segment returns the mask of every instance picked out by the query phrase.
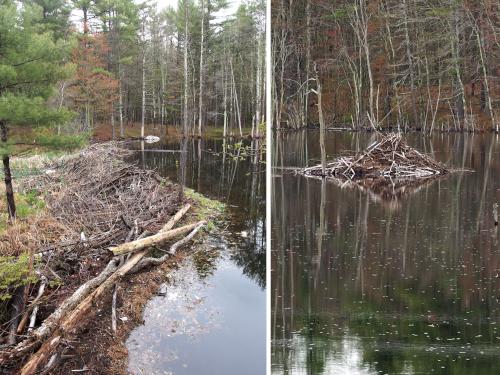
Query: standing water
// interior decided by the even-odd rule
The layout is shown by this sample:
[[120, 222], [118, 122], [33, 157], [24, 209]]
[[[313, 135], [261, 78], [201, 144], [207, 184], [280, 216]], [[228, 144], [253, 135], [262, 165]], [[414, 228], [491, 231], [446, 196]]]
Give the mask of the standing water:
[[[500, 200], [500, 143], [498, 136], [461, 134], [441, 135], [425, 138], [418, 134], [407, 136], [410, 145], [453, 167], [470, 169], [474, 172], [459, 172], [424, 185], [391, 192], [363, 190], [296, 175], [290, 169], [318, 164], [320, 157], [318, 132], [308, 132], [277, 135], [273, 150], [272, 283], [272, 374], [351, 375], [399, 374], [486, 375], [500, 374], [500, 254], [498, 229], [494, 224], [492, 206]], [[366, 148], [373, 141], [371, 133], [327, 133], [327, 159]]]
[[[147, 303], [144, 314], [144, 324], [136, 328], [129, 337], [127, 344], [129, 355], [129, 371], [134, 374], [265, 374], [265, 324], [266, 320], [265, 287], [265, 227], [264, 223], [265, 203], [265, 166], [262, 162], [264, 155], [259, 153], [261, 142], [233, 142], [211, 139], [209, 140], [188, 140], [186, 158], [186, 185], [205, 196], [219, 200], [226, 204], [228, 217], [225, 230], [215, 236], [210, 234], [205, 247], [212, 249], [204, 255], [201, 264], [198, 260], [199, 253], [190, 256], [180, 264], [178, 269], [169, 274], [169, 282], [162, 286], [160, 294]], [[176, 181], [179, 174], [180, 158], [179, 143], [169, 143], [145, 145], [145, 150], [137, 153], [139, 163], [148, 168], [153, 168], [161, 174]]]

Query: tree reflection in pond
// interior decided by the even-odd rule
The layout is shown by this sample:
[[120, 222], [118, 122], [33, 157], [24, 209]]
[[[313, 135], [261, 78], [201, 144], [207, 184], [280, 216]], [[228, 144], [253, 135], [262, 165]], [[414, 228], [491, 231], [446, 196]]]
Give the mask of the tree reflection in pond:
[[[409, 144], [454, 167], [474, 169], [475, 173], [458, 173], [419, 187], [416, 191], [398, 196], [397, 203], [389, 205], [363, 189], [343, 189], [335, 184], [296, 176], [288, 169], [317, 164], [319, 158], [318, 133], [311, 131], [277, 136], [274, 150], [272, 240], [272, 374], [500, 374], [500, 317], [499, 313], [500, 257], [497, 230], [493, 224], [492, 205], [500, 196], [500, 143], [496, 135], [440, 135], [424, 139], [417, 135], [409, 136]], [[327, 138], [327, 154], [331, 158], [349, 151], [359, 151], [370, 143], [370, 134], [328, 133]]]

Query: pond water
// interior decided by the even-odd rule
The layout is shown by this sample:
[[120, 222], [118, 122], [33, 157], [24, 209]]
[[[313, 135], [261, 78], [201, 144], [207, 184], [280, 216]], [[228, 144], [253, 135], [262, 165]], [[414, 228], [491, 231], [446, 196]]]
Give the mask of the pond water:
[[[295, 175], [290, 169], [319, 163], [319, 134], [316, 130], [276, 135], [273, 149], [272, 226], [272, 374], [356, 375], [361, 374], [448, 374], [481, 375], [500, 374], [500, 259], [499, 236], [492, 212], [493, 203], [500, 201], [500, 139], [494, 135], [453, 134], [424, 137], [420, 134], [408, 135], [409, 144], [454, 167], [469, 168], [474, 172], [460, 172], [421, 186], [415, 186], [392, 196]], [[363, 149], [371, 143], [373, 135], [365, 133], [329, 132], [326, 137], [328, 158]]]
[[[132, 332], [127, 342], [129, 354], [129, 371], [134, 374], [264, 374], [266, 354], [265, 247], [265, 175], [264, 154], [257, 151], [263, 145], [258, 141], [240, 143], [218, 139], [199, 139], [186, 141], [183, 146], [185, 159], [181, 158], [179, 142], [166, 142], [144, 145], [144, 150], [137, 153], [137, 161], [145, 167], [154, 169], [175, 181], [181, 176], [180, 169], [184, 164], [186, 185], [211, 198], [220, 200], [226, 204], [228, 216], [223, 232], [209, 236], [202, 251], [190, 256], [168, 275], [170, 281], [161, 287], [162, 293], [148, 302], [144, 314], [144, 323]], [[202, 261], [197, 260], [201, 253]]]

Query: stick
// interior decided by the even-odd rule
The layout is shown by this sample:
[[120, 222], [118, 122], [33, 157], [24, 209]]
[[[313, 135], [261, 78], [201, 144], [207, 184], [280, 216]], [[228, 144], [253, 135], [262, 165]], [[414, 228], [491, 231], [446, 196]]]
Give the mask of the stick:
[[111, 316], [112, 320], [112, 329], [115, 334], [117, 329], [116, 322], [116, 308], [117, 290], [117, 286], [115, 283], [114, 290], [112, 300], [112, 312]]
[[34, 303], [36, 303], [34, 307], [32, 312], [28, 329], [28, 333], [32, 331], [35, 325], [37, 313], [38, 313], [39, 307], [38, 301], [42, 296], [44, 292], [46, 284], [47, 284], [47, 279], [45, 276], [41, 276], [41, 283], [38, 292], [37, 296], [35, 299]]

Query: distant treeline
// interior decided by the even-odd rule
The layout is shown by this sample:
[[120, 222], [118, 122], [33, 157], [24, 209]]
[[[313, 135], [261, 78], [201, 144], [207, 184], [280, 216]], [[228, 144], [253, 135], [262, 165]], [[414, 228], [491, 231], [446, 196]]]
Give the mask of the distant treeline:
[[223, 0], [179, 0], [176, 8], [158, 9], [153, 1], [115, 0], [106, 1], [80, 0], [31, 0], [26, 2], [40, 18], [48, 35], [55, 39], [64, 39], [73, 43], [72, 53], [65, 60], [74, 66], [74, 74], [58, 82], [58, 94], [52, 100], [56, 106], [65, 106], [77, 113], [72, 128], [82, 131], [92, 131], [97, 123], [116, 128], [116, 136], [124, 134], [124, 127], [131, 123], [179, 126], [190, 134], [201, 134], [206, 126], [224, 127], [227, 133], [239, 134], [241, 128], [251, 128], [253, 133], [257, 132], [264, 115], [264, 2], [260, 0], [250, 0], [240, 5], [234, 15], [221, 17], [220, 13], [227, 14], [228, 3]]
[[500, 118], [500, 2], [493, 0], [295, 0], [272, 0], [272, 30], [274, 73], [274, 127], [279, 128], [299, 128], [318, 123], [317, 94], [318, 80], [322, 88], [322, 105], [326, 126], [348, 126], [356, 129], [365, 128], [421, 129], [425, 131], [440, 130], [499, 130]]

